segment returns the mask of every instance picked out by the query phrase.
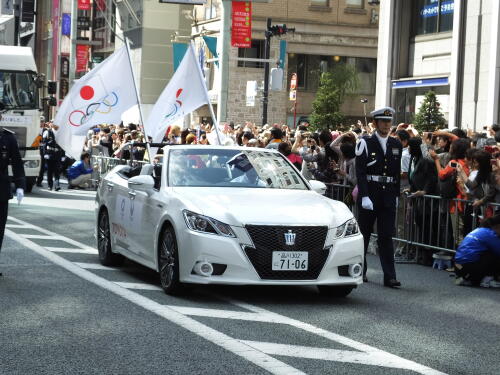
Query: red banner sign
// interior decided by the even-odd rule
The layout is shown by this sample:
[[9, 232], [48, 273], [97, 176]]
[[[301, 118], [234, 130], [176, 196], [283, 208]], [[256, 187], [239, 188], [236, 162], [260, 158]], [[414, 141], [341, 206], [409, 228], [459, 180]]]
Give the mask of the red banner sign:
[[90, 10], [91, 8], [91, 4], [90, 0], [78, 0], [78, 9], [81, 10]]
[[89, 58], [89, 46], [85, 45], [77, 45], [76, 48], [76, 72], [86, 72], [87, 70], [87, 65]]
[[231, 44], [233, 47], [246, 48], [251, 48], [252, 21], [252, 3], [245, 1], [232, 1], [232, 35]]

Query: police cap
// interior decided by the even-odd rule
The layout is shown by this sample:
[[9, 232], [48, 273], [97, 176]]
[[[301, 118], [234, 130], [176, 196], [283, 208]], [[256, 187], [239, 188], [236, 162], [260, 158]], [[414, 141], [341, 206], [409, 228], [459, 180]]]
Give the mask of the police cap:
[[375, 110], [370, 113], [374, 120], [393, 120], [393, 117], [395, 113], [394, 109], [390, 107], [384, 107], [379, 109]]

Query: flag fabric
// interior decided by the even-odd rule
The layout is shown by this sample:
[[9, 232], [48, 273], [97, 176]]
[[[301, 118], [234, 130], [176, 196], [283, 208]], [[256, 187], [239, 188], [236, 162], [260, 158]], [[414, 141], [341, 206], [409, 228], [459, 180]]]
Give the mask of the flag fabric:
[[55, 135], [57, 143], [64, 149], [66, 153], [75, 159], [79, 159], [88, 130], [97, 125], [105, 123], [120, 123], [122, 113], [137, 104], [137, 98], [131, 65], [126, 45], [115, 52], [101, 63], [77, 81], [76, 81], [63, 102], [56, 115], [54, 122], [59, 128]]
[[205, 81], [202, 78], [200, 69], [192, 45], [190, 45], [183, 59], [178, 68], [156, 102], [145, 124], [145, 133], [152, 138], [155, 143], [161, 142], [168, 127], [178, 121], [183, 119], [186, 115], [194, 111], [203, 105], [208, 103], [208, 95], [206, 91]]

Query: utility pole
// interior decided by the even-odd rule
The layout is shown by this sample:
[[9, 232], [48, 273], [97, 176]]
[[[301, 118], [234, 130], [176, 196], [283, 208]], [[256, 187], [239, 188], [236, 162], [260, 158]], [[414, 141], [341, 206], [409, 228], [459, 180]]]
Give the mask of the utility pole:
[[71, 0], [71, 35], [70, 39], [71, 43], [70, 48], [70, 57], [69, 62], [70, 60], [69, 73], [69, 88], [71, 88], [75, 79], [76, 69], [76, 54], [77, 32], [77, 22], [78, 4], [78, 0]]
[[[262, 125], [267, 124], [268, 116], [268, 106], [269, 84], [269, 73], [270, 69], [268, 60], [264, 63], [265, 65], [264, 81], [263, 98], [263, 104]], [[271, 31], [271, 27], [272, 19], [268, 17], [267, 21], [267, 25], [265, 33], [265, 50], [264, 59], [267, 60], [270, 58], [270, 48], [272, 32]]]
[[284, 35], [289, 31], [295, 32], [295, 28], [287, 28], [286, 24], [278, 25], [271, 26], [272, 20], [271, 18], [267, 18], [267, 25], [265, 33], [266, 40], [265, 43], [265, 53], [264, 60], [265, 72], [263, 94], [263, 106], [262, 121], [262, 125], [265, 125], [268, 121], [268, 107], [269, 85], [269, 77], [270, 69], [268, 60], [270, 59], [270, 52], [271, 36], [280, 36]]
[[227, 0], [222, 0], [222, 26], [220, 42], [222, 45], [220, 49], [221, 52], [219, 56], [219, 64], [220, 82], [218, 95], [217, 116], [219, 123], [227, 121], [227, 104], [228, 92], [229, 70], [229, 57], [231, 46], [231, 24], [232, 2]]
[[14, 5], [14, 46], [18, 46], [19, 44], [19, 33], [20, 19], [20, 15], [21, 3], [20, 5], [21, 0], [14, 0], [13, 7]]

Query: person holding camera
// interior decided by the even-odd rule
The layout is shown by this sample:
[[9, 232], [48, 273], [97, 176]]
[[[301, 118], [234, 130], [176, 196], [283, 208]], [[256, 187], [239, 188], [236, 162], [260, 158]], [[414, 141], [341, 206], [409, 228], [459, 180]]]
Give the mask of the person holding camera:
[[389, 107], [385, 107], [371, 112], [376, 131], [371, 137], [364, 137], [359, 140], [356, 149], [356, 160], [355, 165], [358, 188], [359, 222], [360, 230], [364, 238], [364, 248], [365, 256], [363, 280], [367, 281], [367, 269], [366, 254], [375, 222], [377, 223], [378, 235], [378, 251], [384, 276], [384, 285], [393, 288], [401, 286], [401, 283], [397, 280], [394, 262], [394, 251], [392, 238], [395, 228], [396, 209], [400, 192], [400, 183], [402, 146], [399, 140], [389, 136], [395, 110]]

